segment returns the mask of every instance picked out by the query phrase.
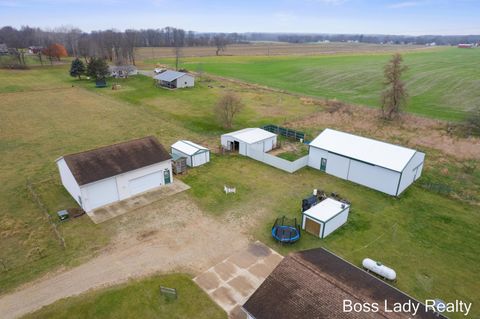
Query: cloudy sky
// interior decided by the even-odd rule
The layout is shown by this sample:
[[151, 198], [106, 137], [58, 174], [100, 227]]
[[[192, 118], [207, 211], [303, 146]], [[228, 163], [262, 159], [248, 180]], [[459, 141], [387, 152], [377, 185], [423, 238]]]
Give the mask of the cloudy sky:
[[480, 0], [295, 0], [171, 0], [0, 0], [0, 26], [9, 25], [17, 27], [24, 25], [36, 26], [49, 28], [64, 25], [80, 27], [84, 31], [112, 28], [123, 30], [127, 28], [158, 28], [170, 26], [196, 31], [217, 32], [278, 32], [333, 33], [398, 34], [418, 35], [425, 34], [480, 34]]

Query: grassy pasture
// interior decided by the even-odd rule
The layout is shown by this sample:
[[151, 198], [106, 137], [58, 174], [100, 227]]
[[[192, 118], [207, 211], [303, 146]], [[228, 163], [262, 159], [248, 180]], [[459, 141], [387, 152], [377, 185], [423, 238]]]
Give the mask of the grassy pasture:
[[[166, 146], [180, 138], [187, 138], [215, 147], [218, 143], [218, 135], [224, 131], [214, 119], [214, 102], [227, 88], [241, 95], [246, 105], [245, 110], [235, 123], [235, 129], [272, 123], [276, 125], [295, 118], [307, 118], [322, 111], [321, 106], [306, 104], [294, 96], [252, 89], [241, 85], [229, 83], [223, 89], [218, 82], [202, 78], [195, 89], [172, 91], [155, 88], [151, 79], [141, 76], [119, 81], [121, 90], [94, 89], [91, 82], [74, 80], [66, 76], [67, 68], [47, 68], [48, 72], [24, 71], [13, 76], [11, 71], [0, 71], [0, 92], [14, 78], [19, 88], [10, 93], [1, 93], [0, 150], [0, 178], [3, 182], [0, 191], [0, 258], [7, 261], [10, 270], [0, 272], [0, 291], [4, 292], [63, 265], [69, 267], [95, 254], [108, 243], [115, 230], [115, 224], [90, 225], [86, 216], [60, 225], [60, 230], [66, 236], [67, 250], [62, 250], [43, 216], [29, 199], [24, 186], [26, 178], [42, 179], [56, 173], [54, 161], [60, 155], [131, 138], [154, 134]], [[260, 239], [282, 253], [305, 248], [324, 246], [358, 265], [363, 257], [377, 259], [396, 269], [399, 279], [397, 286], [417, 298], [438, 297], [447, 300], [460, 299], [480, 303], [476, 285], [479, 281], [477, 245], [479, 241], [478, 207], [422, 187], [422, 180], [438, 181], [460, 190], [471, 185], [472, 196], [478, 199], [479, 170], [466, 174], [454, 159], [427, 149], [428, 161], [422, 179], [398, 199], [321, 173], [312, 169], [304, 169], [294, 174], [288, 174], [242, 156], [212, 155], [211, 164], [189, 171], [182, 179], [192, 187], [187, 193], [208, 213], [219, 218], [238, 218], [254, 238]], [[278, 246], [270, 237], [270, 227], [276, 217], [283, 215], [299, 217], [301, 199], [310, 193], [313, 187], [339, 193], [353, 202], [351, 217], [347, 225], [322, 241], [305, 233], [300, 242], [292, 246]], [[60, 185], [54, 184], [39, 184], [38, 191], [53, 210], [72, 203]], [[237, 187], [237, 195], [227, 197], [222, 191], [224, 183]], [[36, 91], [55, 83], [63, 85], [65, 89]], [[296, 128], [315, 133], [322, 128], [307, 126]], [[43, 256], [31, 254], [38, 246], [44, 251]], [[450, 174], [438, 174], [444, 165], [450, 168]]]
[[[215, 319], [226, 318], [225, 312], [216, 305], [187, 275], [177, 274], [173, 275], [160, 275], [137, 281], [133, 281], [120, 285], [83, 294], [79, 296], [63, 299], [24, 317], [26, 319], [34, 319], [47, 318], [51, 319], [62, 318], [69, 318], [74, 319], [79, 318], [129, 318], [133, 319], [140, 318], [153, 318], [157, 319], [184, 318]], [[176, 288], [179, 298], [175, 300], [162, 297], [159, 292], [160, 286], [172, 287]]]
[[[182, 66], [190, 70], [206, 72], [221, 76], [235, 78], [245, 81], [304, 95], [334, 99], [375, 107], [379, 106], [383, 77], [383, 67], [390, 57], [390, 53], [352, 54], [345, 55], [291, 56], [268, 57], [264, 56], [232, 56], [184, 58]], [[404, 53], [405, 64], [409, 67], [404, 78], [410, 95], [407, 111], [429, 117], [447, 120], [462, 120], [469, 109], [480, 104], [479, 88], [480, 50], [463, 50], [455, 48], [438, 49]], [[172, 63], [169, 59], [150, 59], [145, 62], [152, 64], [157, 62]]]

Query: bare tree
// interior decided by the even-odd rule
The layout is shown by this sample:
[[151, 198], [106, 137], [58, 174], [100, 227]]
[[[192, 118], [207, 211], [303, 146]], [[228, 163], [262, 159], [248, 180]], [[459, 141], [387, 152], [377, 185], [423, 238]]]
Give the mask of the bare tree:
[[172, 34], [171, 38], [172, 44], [174, 48], [175, 62], [175, 67], [177, 71], [179, 68], [179, 61], [182, 55], [184, 43], [185, 43], [185, 31], [180, 29], [168, 28], [169, 27], [165, 28], [168, 30], [172, 29]]
[[403, 66], [403, 57], [398, 53], [393, 55], [390, 61], [385, 65], [384, 69], [385, 83], [384, 81], [385, 88], [382, 94], [381, 100], [382, 114], [383, 118], [391, 120], [398, 116], [406, 104], [408, 95], [404, 83], [401, 79], [403, 72], [407, 70], [407, 66]]
[[243, 109], [244, 105], [242, 102], [240, 97], [231, 92], [228, 92], [222, 96], [218, 101], [216, 106], [215, 111], [224, 128], [231, 128], [235, 117], [239, 112]]
[[227, 40], [224, 34], [218, 34], [220, 35], [215, 35], [213, 40], [216, 47], [216, 56], [217, 56], [222, 52], [226, 50]]

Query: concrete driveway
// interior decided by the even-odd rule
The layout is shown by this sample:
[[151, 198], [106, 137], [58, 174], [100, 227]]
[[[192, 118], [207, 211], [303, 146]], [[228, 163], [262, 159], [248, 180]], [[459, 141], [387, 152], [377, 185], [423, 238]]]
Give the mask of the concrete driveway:
[[245, 318], [246, 316], [240, 308], [263, 282], [284, 257], [260, 242], [250, 243], [247, 248], [230, 256], [193, 279], [216, 303], [228, 313], [230, 318]]
[[158, 188], [118, 202], [99, 208], [87, 213], [94, 223], [98, 224], [124, 214], [129, 212], [151, 204], [178, 193], [186, 190], [191, 187], [179, 180], [176, 180], [172, 183]]

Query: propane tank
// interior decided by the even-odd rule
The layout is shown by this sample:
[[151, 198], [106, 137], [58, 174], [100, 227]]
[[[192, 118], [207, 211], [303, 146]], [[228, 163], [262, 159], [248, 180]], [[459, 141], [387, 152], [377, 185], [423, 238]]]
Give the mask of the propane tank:
[[369, 258], [365, 258], [362, 263], [363, 267], [368, 270], [373, 272], [378, 275], [382, 277], [392, 281], [396, 280], [396, 272], [392, 269], [380, 263]]

